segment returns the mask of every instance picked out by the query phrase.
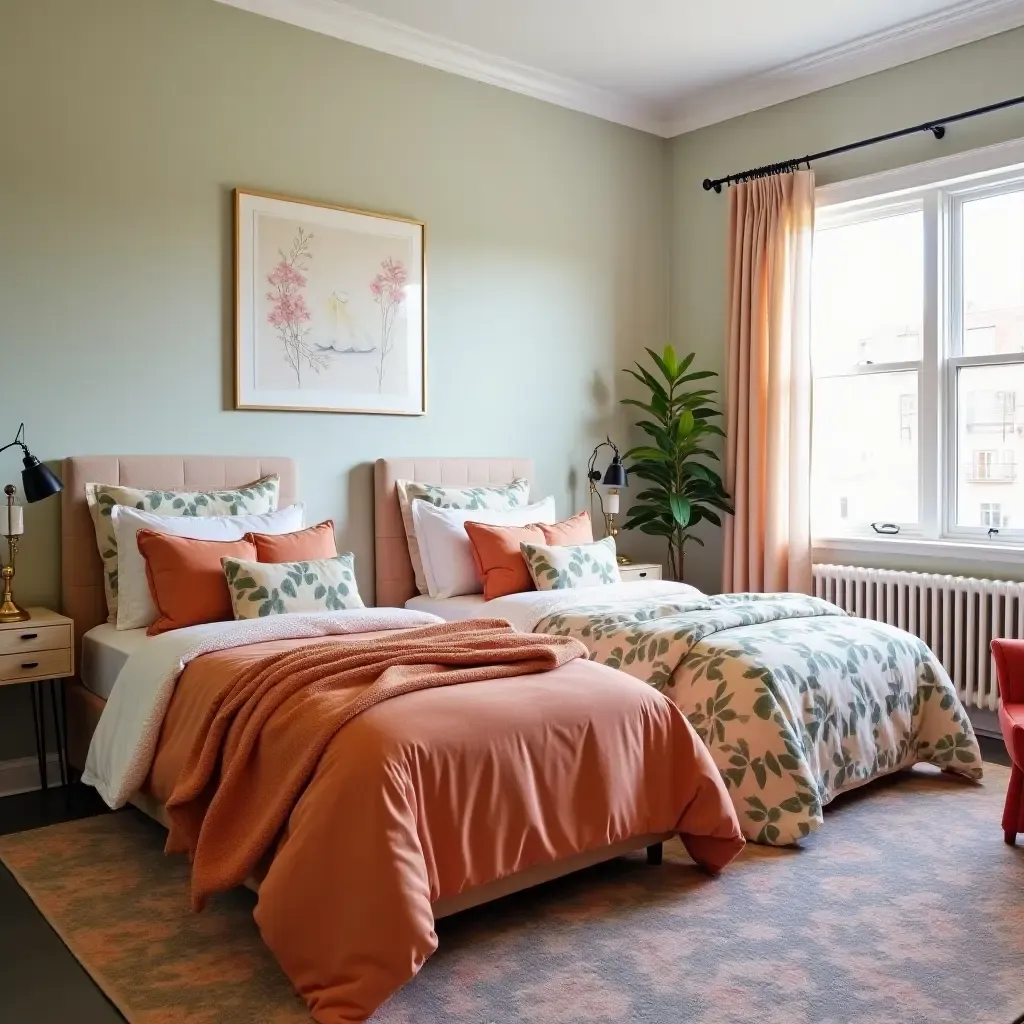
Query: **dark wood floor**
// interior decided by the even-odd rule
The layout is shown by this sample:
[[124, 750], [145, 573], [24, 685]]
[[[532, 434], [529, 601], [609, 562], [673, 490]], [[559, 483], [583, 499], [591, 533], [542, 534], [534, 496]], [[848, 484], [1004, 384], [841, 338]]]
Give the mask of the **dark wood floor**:
[[[0, 1021], [20, 1024], [124, 1024], [124, 1018], [105, 997], [52, 930], [4, 866], [0, 865]], [[0, 798], [0, 835], [107, 812], [94, 790], [75, 784], [67, 801], [60, 790]], [[981, 737], [982, 752], [988, 762], [1010, 764], [1001, 741]]]
[[[124, 1019], [93, 982], [4, 866], [0, 863], [0, 1021], [21, 1024], [124, 1024]], [[0, 834], [7, 834], [106, 812], [106, 808], [93, 789], [76, 784], [71, 787], [68, 800], [59, 788], [0, 799]]]

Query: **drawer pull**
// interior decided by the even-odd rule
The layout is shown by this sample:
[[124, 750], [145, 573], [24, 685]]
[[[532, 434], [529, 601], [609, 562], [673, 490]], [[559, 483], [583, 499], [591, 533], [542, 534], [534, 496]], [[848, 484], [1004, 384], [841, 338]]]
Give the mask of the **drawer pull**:
[[648, 574], [647, 571], [643, 571], [638, 574], [640, 578], [646, 578]]
[[34, 639], [38, 638], [38, 633], [25, 633], [20, 635], [20, 639], [25, 641]]
[[39, 662], [30, 662], [21, 664], [22, 669], [33, 669], [39, 666]]

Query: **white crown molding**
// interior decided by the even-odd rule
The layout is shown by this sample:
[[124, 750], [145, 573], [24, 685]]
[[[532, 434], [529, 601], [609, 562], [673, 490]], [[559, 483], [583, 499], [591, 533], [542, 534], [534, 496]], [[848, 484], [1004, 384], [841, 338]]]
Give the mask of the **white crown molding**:
[[690, 96], [667, 112], [664, 104], [646, 103], [493, 55], [352, 7], [340, 0], [218, 0], [218, 2], [359, 45], [667, 138], [853, 80], [1024, 25], [1024, 0], [966, 0], [941, 12], [923, 17], [765, 72]]
[[[687, 98], [675, 115], [664, 122], [660, 134], [671, 137], [854, 80], [1003, 32], [1024, 26], [1024, 0], [967, 0], [944, 11], [907, 22], [886, 31], [874, 34], [757, 75]], [[937, 115], [953, 111], [935, 111]]]
[[411, 61], [654, 134], [661, 134], [663, 126], [657, 109], [612, 92], [593, 87], [460, 44], [354, 8], [338, 0], [217, 0], [222, 3]]

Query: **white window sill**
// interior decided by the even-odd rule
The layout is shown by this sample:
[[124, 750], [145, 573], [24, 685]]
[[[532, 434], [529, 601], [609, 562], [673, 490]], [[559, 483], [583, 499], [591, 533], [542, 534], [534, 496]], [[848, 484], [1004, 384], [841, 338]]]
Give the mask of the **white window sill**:
[[946, 561], [1024, 566], [1024, 545], [1014, 545], [953, 540], [930, 540], [908, 537], [839, 537], [814, 539], [812, 545], [815, 562], [843, 561], [840, 555], [844, 553], [869, 555], [880, 558], [887, 556], [925, 558]]

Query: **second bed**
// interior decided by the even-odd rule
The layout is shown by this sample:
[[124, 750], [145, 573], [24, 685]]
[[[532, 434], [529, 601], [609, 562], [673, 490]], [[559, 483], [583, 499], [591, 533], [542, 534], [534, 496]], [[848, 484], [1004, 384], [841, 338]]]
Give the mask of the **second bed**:
[[454, 622], [481, 616], [506, 619], [518, 630], [574, 637], [587, 646], [590, 658], [663, 691], [683, 712], [709, 750], [728, 789], [747, 839], [771, 845], [797, 842], [823, 824], [823, 808], [839, 794], [917, 763], [930, 763], [973, 781], [982, 777], [982, 758], [971, 723], [941, 663], [920, 639], [893, 626], [852, 617], [827, 602], [802, 594], [735, 594], [708, 596], [685, 584], [662, 581], [619, 583], [575, 589], [521, 592], [486, 602], [480, 594], [437, 600], [418, 594], [398, 497], [398, 480], [430, 484], [506, 485], [514, 476], [530, 479], [533, 466], [526, 460], [437, 459], [378, 461], [375, 476], [375, 519], [378, 604], [428, 611]]

